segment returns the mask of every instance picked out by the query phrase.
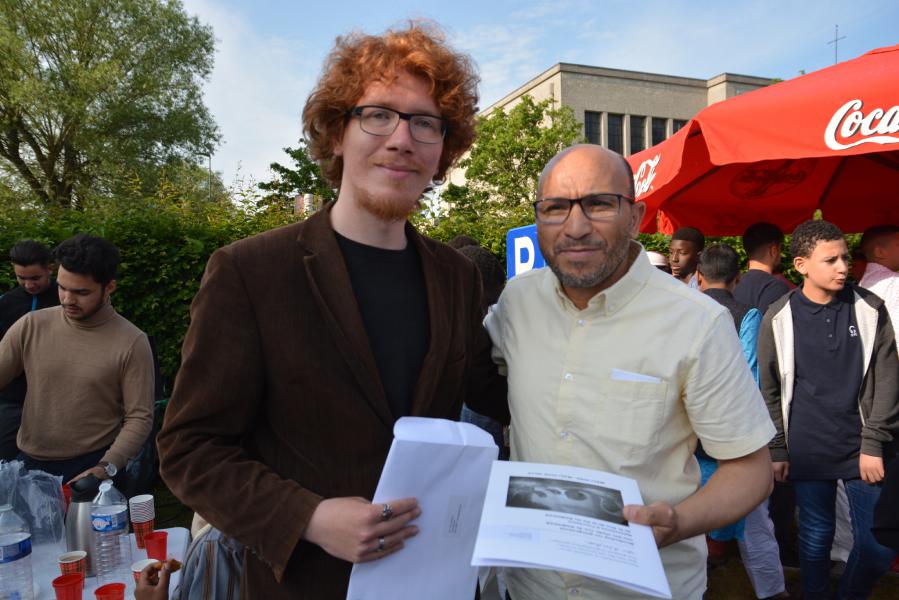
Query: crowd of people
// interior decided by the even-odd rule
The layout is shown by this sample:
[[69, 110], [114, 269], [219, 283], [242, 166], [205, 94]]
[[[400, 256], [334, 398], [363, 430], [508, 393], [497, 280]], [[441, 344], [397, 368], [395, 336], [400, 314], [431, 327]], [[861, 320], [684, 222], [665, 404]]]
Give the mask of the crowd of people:
[[[710, 533], [710, 549], [717, 549], [716, 540], [738, 539], [741, 558], [758, 597], [786, 597], [782, 565], [800, 566], [805, 597], [829, 597], [831, 550], [838, 522], [851, 531], [845, 554], [833, 553], [846, 563], [836, 596], [840, 598], [865, 598], [895, 559], [895, 552], [877, 542], [871, 531], [884, 473], [884, 460], [895, 456], [895, 422], [899, 392], [894, 323], [899, 285], [899, 225], [880, 225], [865, 230], [859, 245], [864, 266], [850, 265], [850, 254], [842, 231], [826, 221], [806, 221], [793, 232], [789, 251], [803, 284], [797, 288], [779, 274], [785, 235], [771, 223], [758, 223], [748, 228], [742, 238], [749, 269], [741, 275], [736, 251], [723, 243], [704, 247], [704, 237], [695, 229], [683, 228], [673, 236], [692, 239], [686, 251], [672, 243], [670, 260], [696, 254], [680, 278], [685, 283], [693, 271], [702, 291], [729, 309], [734, 318], [747, 362], [760, 384], [777, 432], [770, 445], [776, 482], [774, 494], [734, 528]], [[792, 528], [798, 506], [798, 551], [794, 547]], [[666, 262], [656, 258], [657, 267], [667, 269]], [[700, 464], [707, 460], [699, 449]]]
[[[194, 540], [184, 573], [180, 597], [344, 599], [352, 565], [403, 552], [422, 510], [414, 497], [371, 504], [397, 419], [407, 415], [458, 419], [462, 409], [506, 426], [510, 460], [571, 465], [617, 473], [637, 480], [646, 505], [622, 507], [625, 520], [652, 528], [674, 598], [698, 599], [705, 593], [708, 547], [705, 537], [735, 538], [758, 598], [788, 598], [781, 566], [793, 543], [787, 530], [798, 506], [798, 556], [805, 599], [827, 598], [838, 489], [846, 491], [852, 546], [836, 597], [865, 598], [896, 556], [871, 533], [896, 531], [896, 523], [875, 522], [875, 509], [899, 427], [899, 364], [893, 327], [899, 295], [899, 228], [887, 225], [866, 231], [860, 246], [868, 265], [859, 286], [849, 281], [849, 251], [842, 231], [826, 221], [808, 221], [793, 230], [789, 253], [802, 282], [797, 288], [779, 274], [784, 235], [772, 224], [756, 224], [743, 235], [749, 270], [741, 275], [737, 252], [725, 244], [706, 245], [701, 231], [686, 227], [673, 234], [668, 256], [652, 256], [635, 240], [646, 206], [634, 200], [634, 178], [626, 159], [597, 145], [572, 145], [550, 160], [539, 178], [534, 205], [538, 242], [548, 267], [521, 274], [502, 286], [501, 269], [475, 244], [462, 240], [456, 249], [423, 237], [407, 221], [422, 195], [473, 143], [478, 81], [473, 64], [427, 25], [415, 24], [377, 36], [356, 33], [339, 38], [302, 113], [309, 152], [338, 193], [338, 199], [303, 221], [230, 244], [212, 254], [193, 304], [180, 368], [158, 440], [161, 476], [173, 493], [208, 524]], [[119, 252], [104, 239], [79, 234], [49, 253], [33, 241], [17, 245], [10, 254], [21, 287], [1, 298], [0, 387], [5, 387], [2, 406], [4, 459], [12, 455], [68, 481], [88, 474], [115, 479], [146, 442], [152, 423], [153, 356], [147, 337], [112, 308]], [[505, 572], [506, 599], [642, 597], [608, 582], [547, 570], [510, 569]], [[137, 593], [141, 600], [167, 597], [168, 573], [153, 581], [144, 573]]]

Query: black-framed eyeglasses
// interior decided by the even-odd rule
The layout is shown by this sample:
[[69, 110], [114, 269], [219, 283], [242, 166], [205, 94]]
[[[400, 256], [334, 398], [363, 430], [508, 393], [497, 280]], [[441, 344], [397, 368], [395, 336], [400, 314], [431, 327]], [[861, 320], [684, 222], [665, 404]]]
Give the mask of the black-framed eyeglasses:
[[379, 136], [389, 136], [396, 130], [401, 119], [408, 121], [411, 137], [416, 141], [428, 144], [435, 144], [442, 141], [448, 128], [444, 119], [440, 117], [426, 114], [405, 113], [386, 107], [374, 105], [355, 106], [347, 113], [349, 117], [358, 117], [361, 129], [368, 134]]
[[634, 199], [620, 194], [608, 193], [596, 193], [573, 199], [559, 198], [548, 198], [534, 202], [535, 217], [538, 223], [550, 225], [558, 225], [564, 223], [568, 218], [574, 204], [578, 204], [587, 219], [594, 221], [605, 221], [615, 218], [619, 213], [622, 199], [633, 203]]

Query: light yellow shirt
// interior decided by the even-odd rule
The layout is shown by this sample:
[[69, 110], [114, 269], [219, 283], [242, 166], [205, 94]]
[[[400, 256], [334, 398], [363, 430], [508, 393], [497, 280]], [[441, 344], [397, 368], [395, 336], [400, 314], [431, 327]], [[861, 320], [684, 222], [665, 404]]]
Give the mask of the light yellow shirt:
[[[766, 445], [776, 432], [743, 355], [731, 315], [724, 307], [652, 266], [640, 245], [633, 241], [630, 254], [633, 263], [620, 281], [592, 298], [585, 310], [578, 310], [564, 293], [549, 267], [528, 272], [512, 279], [485, 322], [494, 344], [494, 361], [508, 374], [512, 460], [579, 466], [636, 478], [646, 505], [659, 500], [675, 505], [699, 489], [700, 471], [693, 455], [698, 435], [707, 454], [720, 459], [740, 458]], [[545, 570], [509, 569], [506, 577], [513, 600], [636, 598], [643, 596], [597, 580]], [[706, 587], [706, 545], [701, 535], [661, 549], [661, 556], [674, 598], [700, 599]], [[653, 381], [627, 381], [635, 376]]]

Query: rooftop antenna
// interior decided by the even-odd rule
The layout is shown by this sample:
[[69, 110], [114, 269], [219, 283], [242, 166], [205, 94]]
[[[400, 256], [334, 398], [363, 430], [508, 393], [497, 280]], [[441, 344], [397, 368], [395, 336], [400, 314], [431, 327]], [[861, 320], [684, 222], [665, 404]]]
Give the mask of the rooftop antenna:
[[839, 28], [838, 23], [835, 27], [835, 35], [833, 40], [828, 41], [828, 45], [833, 44], [834, 46], [834, 64], [837, 64], [838, 60], [838, 42], [841, 40], [846, 39], [846, 36], [839, 37]]

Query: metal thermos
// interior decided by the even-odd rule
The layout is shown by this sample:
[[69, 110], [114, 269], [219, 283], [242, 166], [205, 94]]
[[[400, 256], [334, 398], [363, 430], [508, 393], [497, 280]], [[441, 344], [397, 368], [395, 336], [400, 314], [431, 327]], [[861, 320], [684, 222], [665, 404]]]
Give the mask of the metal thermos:
[[81, 550], [87, 552], [86, 563], [86, 576], [91, 577], [95, 575], [95, 570], [93, 558], [94, 552], [94, 536], [91, 521], [91, 510], [92, 502], [98, 493], [101, 480], [91, 474], [71, 484], [72, 498], [65, 518], [67, 551]]

